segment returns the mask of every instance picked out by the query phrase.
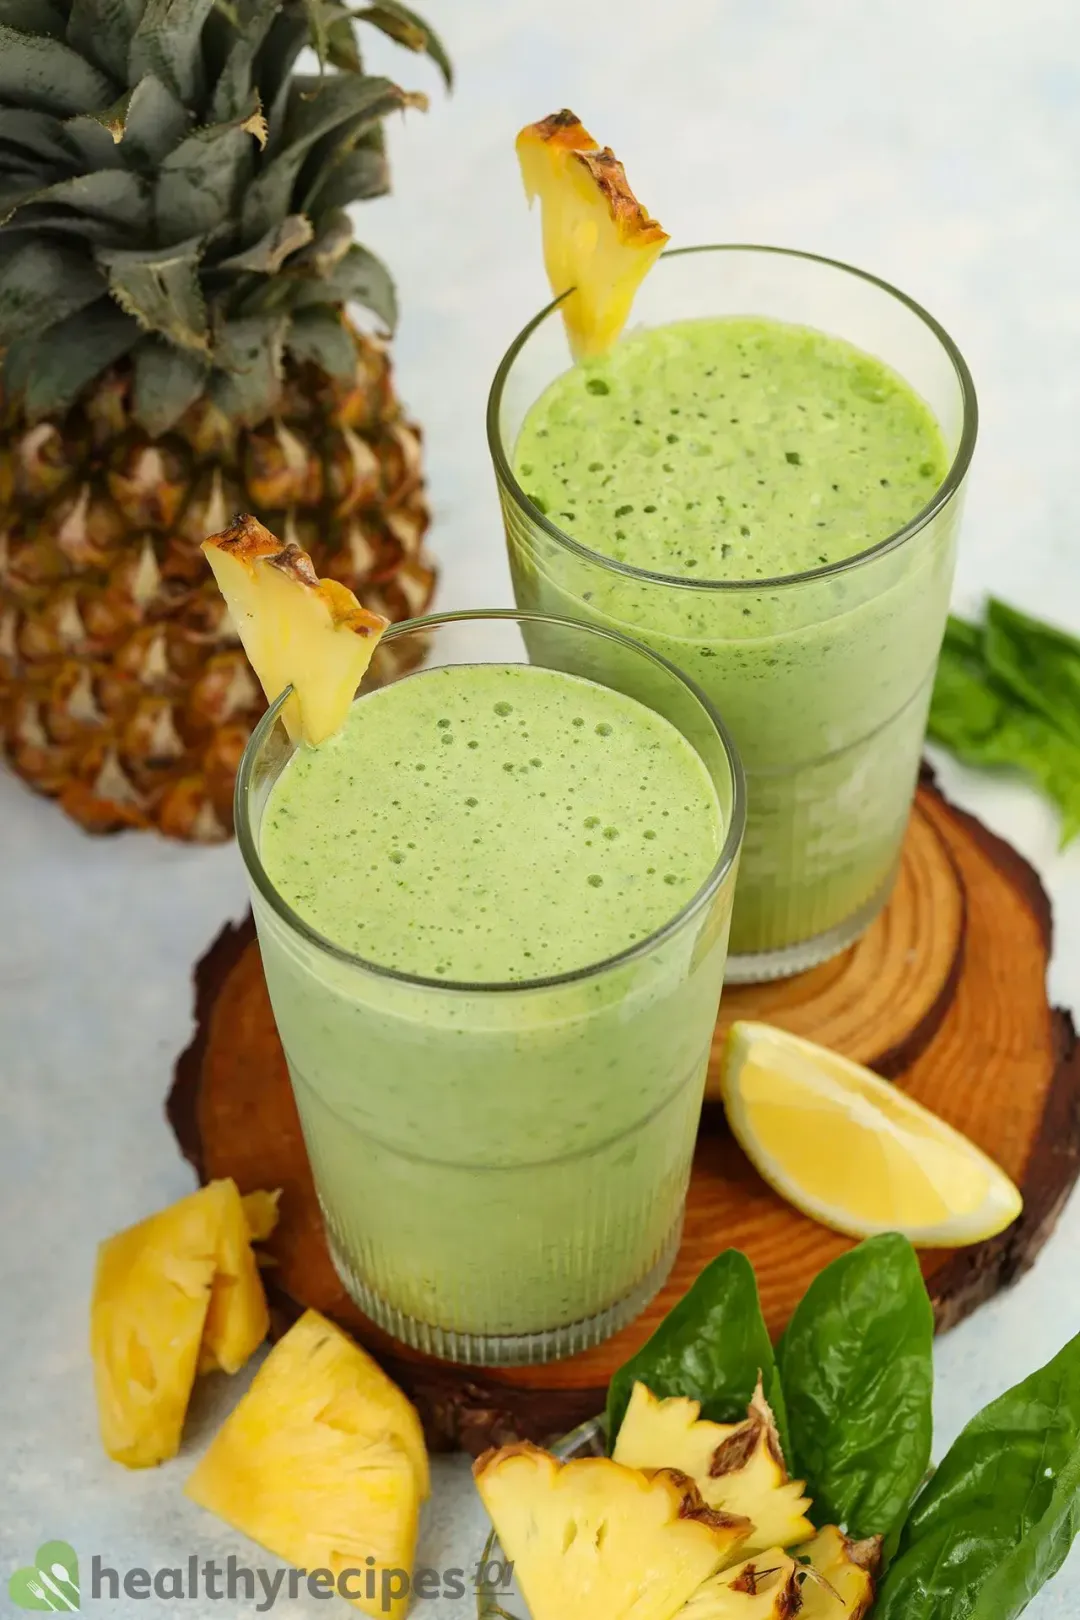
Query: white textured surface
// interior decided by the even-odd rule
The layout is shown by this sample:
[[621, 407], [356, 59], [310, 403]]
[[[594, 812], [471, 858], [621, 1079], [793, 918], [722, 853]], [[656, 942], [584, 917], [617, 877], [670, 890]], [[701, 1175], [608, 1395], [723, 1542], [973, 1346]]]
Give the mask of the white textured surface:
[[[397, 352], [401, 388], [425, 425], [446, 607], [503, 603], [509, 591], [482, 425], [486, 387], [503, 347], [544, 296], [534, 223], [524, 211], [511, 143], [518, 125], [567, 102], [625, 158], [635, 185], [677, 241], [756, 240], [814, 249], [874, 269], [913, 293], [946, 323], [968, 356], [980, 392], [984, 423], [968, 506], [957, 599], [968, 606], [987, 588], [1080, 627], [1080, 505], [1075, 474], [1080, 380], [1080, 234], [1075, 160], [1080, 144], [1080, 14], [1068, 0], [668, 0], [660, 7], [633, 0], [456, 0], [432, 6], [460, 67], [456, 97], [444, 104], [428, 66], [396, 55], [393, 72], [433, 92], [432, 112], [393, 132], [397, 198], [363, 209], [363, 235], [396, 268], [405, 312]], [[235, 1389], [204, 1392], [184, 1456], [150, 1475], [131, 1475], [105, 1461], [97, 1445], [86, 1343], [87, 1294], [96, 1239], [190, 1188], [160, 1111], [175, 1054], [189, 1036], [191, 965], [226, 917], [241, 913], [245, 890], [235, 850], [186, 850], [139, 838], [91, 843], [6, 777], [0, 789], [0, 1577], [56, 1535], [121, 1567], [257, 1553], [181, 1496], [192, 1459]], [[939, 1344], [939, 1444], [944, 1445], [981, 1404], [1054, 1353], [1080, 1326], [1080, 1203], [1075, 1202], [1033, 1275]], [[1080, 847], [1059, 856], [1052, 815], [1029, 793], [945, 766], [945, 785], [1036, 862], [1054, 896], [1057, 937], [1052, 983], [1056, 1000], [1075, 1005], [1080, 974]], [[480, 1546], [481, 1520], [461, 1460], [440, 1463], [421, 1556], [434, 1566], [468, 1562]], [[107, 1605], [115, 1616], [252, 1612], [250, 1605], [148, 1601]], [[1075, 1620], [1078, 1602], [1063, 1576], [1028, 1611], [1034, 1620]], [[432, 1620], [463, 1620], [465, 1602], [418, 1606]], [[308, 1599], [279, 1607], [290, 1615], [336, 1612]]]

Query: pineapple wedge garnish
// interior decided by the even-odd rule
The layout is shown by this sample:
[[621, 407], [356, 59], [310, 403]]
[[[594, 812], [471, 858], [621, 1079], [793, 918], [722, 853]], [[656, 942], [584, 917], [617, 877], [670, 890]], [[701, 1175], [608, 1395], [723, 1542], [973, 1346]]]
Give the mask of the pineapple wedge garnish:
[[780, 1548], [773, 1548], [758, 1554], [738, 1566], [714, 1575], [699, 1587], [679, 1613], [677, 1620], [793, 1620], [797, 1616], [804, 1617], [802, 1585], [799, 1564]]
[[861, 1620], [870, 1612], [875, 1596], [874, 1576], [881, 1561], [882, 1538], [876, 1536], [860, 1542], [851, 1542], [836, 1526], [827, 1526], [811, 1541], [799, 1549], [799, 1557], [809, 1559], [808, 1569], [818, 1578], [804, 1580], [800, 1620]]
[[293, 690], [282, 713], [291, 740], [318, 745], [341, 727], [388, 620], [361, 606], [352, 592], [334, 579], [319, 580], [308, 554], [293, 541], [280, 541], [254, 518], [243, 514], [225, 530], [206, 539], [202, 545], [250, 663], [271, 703], [291, 684]]
[[605, 1458], [580, 1458], [563, 1463], [527, 1442], [487, 1452], [473, 1467], [476, 1485], [534, 1620], [670, 1620], [701, 1582], [732, 1558], [750, 1527], [744, 1519], [709, 1510], [688, 1478], [667, 1468], [648, 1475]]
[[600, 148], [572, 112], [564, 110], [520, 131], [516, 147], [527, 197], [540, 197], [545, 268], [555, 297], [574, 289], [559, 305], [575, 360], [605, 354], [614, 344], [626, 324], [637, 289], [669, 239], [658, 223], [647, 215], [630, 190], [623, 166], [609, 148]]
[[360, 1347], [315, 1311], [308, 1311], [272, 1349], [246, 1393], [225, 1423], [185, 1487], [188, 1496], [294, 1567], [330, 1570], [336, 1580], [353, 1571], [341, 1589], [359, 1607], [383, 1619], [403, 1615], [408, 1601], [399, 1572], [411, 1577], [421, 1501], [428, 1492], [428, 1461], [419, 1418], [403, 1394]]
[[[91, 1305], [91, 1343], [101, 1436], [108, 1455], [132, 1468], [152, 1466], [177, 1454], [196, 1372], [216, 1366], [233, 1373], [243, 1365], [267, 1334], [268, 1315], [264, 1291], [251, 1248], [251, 1231], [244, 1203], [233, 1181], [222, 1179], [100, 1244]], [[260, 1202], [260, 1231], [267, 1236], [272, 1228], [267, 1202]]]
[[788, 1548], [813, 1538], [815, 1529], [805, 1514], [810, 1505], [801, 1482], [789, 1481], [773, 1416], [759, 1383], [744, 1422], [730, 1426], [700, 1419], [700, 1403], [679, 1396], [658, 1400], [642, 1383], [636, 1383], [612, 1453], [615, 1460], [636, 1468], [674, 1467], [691, 1476], [708, 1506], [744, 1515], [754, 1525], [743, 1550], [749, 1554], [777, 1546]]

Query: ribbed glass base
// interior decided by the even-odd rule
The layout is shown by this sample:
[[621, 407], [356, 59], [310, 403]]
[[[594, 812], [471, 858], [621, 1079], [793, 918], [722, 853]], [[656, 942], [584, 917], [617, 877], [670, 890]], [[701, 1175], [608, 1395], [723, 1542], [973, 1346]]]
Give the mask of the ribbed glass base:
[[345, 1289], [368, 1318], [403, 1344], [438, 1358], [466, 1365], [495, 1367], [544, 1363], [577, 1354], [604, 1341], [636, 1317], [659, 1291], [670, 1273], [681, 1240], [682, 1220], [681, 1214], [653, 1267], [630, 1293], [593, 1317], [546, 1330], [517, 1335], [491, 1335], [467, 1333], [422, 1322], [391, 1306], [371, 1290], [352, 1269], [328, 1232], [331, 1258]]
[[896, 874], [895, 866], [889, 873], [887, 880], [867, 902], [849, 917], [825, 932], [776, 950], [729, 955], [725, 972], [725, 984], [742, 984], [766, 982], [798, 974], [837, 956], [857, 940], [877, 917], [886, 903], [892, 890]]

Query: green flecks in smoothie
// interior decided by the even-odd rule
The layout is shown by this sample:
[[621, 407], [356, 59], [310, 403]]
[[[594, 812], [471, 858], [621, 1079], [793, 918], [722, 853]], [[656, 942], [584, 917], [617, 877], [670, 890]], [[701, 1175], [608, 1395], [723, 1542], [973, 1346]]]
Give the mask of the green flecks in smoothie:
[[904, 380], [881, 362], [838, 338], [810, 329], [759, 318], [725, 318], [676, 323], [631, 336], [605, 358], [568, 371], [554, 381], [525, 418], [514, 456], [519, 477], [528, 463], [530, 486], [548, 511], [573, 506], [572, 518], [562, 519], [574, 538], [596, 552], [651, 571], [712, 579], [750, 579], [802, 572], [858, 554], [898, 530], [927, 504], [945, 477], [950, 459], [933, 413]]
[[[305, 920], [334, 942], [388, 968], [471, 982], [512, 981], [568, 972], [608, 958], [664, 926], [699, 889], [720, 856], [724, 833], [717, 793], [696, 751], [666, 719], [616, 691], [556, 671], [524, 665], [449, 666], [411, 676], [355, 702], [343, 729], [318, 748], [298, 750], [272, 791], [261, 829], [261, 856], [273, 885]], [[497, 747], [444, 749], [446, 737], [497, 742]], [[663, 864], [646, 867], [644, 839], [652, 834], [648, 857]]]

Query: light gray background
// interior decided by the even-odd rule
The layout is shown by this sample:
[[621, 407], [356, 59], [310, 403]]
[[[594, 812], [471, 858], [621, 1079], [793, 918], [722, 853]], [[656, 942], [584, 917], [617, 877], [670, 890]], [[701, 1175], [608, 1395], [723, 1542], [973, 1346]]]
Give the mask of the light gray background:
[[[454, 99], [444, 102], [428, 65], [395, 53], [393, 73], [432, 94], [432, 110], [391, 130], [397, 196], [362, 208], [361, 236], [395, 268], [404, 311], [397, 351], [399, 386], [425, 426], [444, 608], [505, 603], [510, 596], [482, 422], [486, 387], [505, 344], [545, 297], [535, 219], [526, 213], [511, 146], [517, 127], [567, 103], [624, 158], [636, 188], [678, 243], [730, 239], [798, 246], [848, 259], [899, 283], [940, 317], [967, 353], [981, 396], [983, 426], [968, 505], [956, 600], [970, 607], [987, 588], [1080, 629], [1080, 415], [1080, 11], [1068, 0], [670, 0], [430, 0], [460, 71]], [[259, 1554], [180, 1494], [194, 1457], [244, 1381], [200, 1392], [184, 1455], [152, 1474], [131, 1474], [105, 1460], [97, 1441], [86, 1340], [88, 1290], [96, 1241], [191, 1188], [161, 1113], [174, 1057], [190, 1036], [190, 967], [226, 918], [242, 913], [245, 887], [235, 849], [190, 849], [138, 837], [91, 842], [6, 777], [0, 797], [0, 1577], [32, 1556], [42, 1538], [60, 1536], [120, 1567]], [[1033, 1275], [939, 1344], [937, 1412], [940, 1449], [980, 1405], [1046, 1359], [1080, 1328], [1080, 1206], [1075, 1201]], [[1054, 896], [1057, 937], [1051, 987], [1058, 1002], [1076, 1004], [1080, 968], [1080, 848], [1058, 854], [1054, 817], [1032, 794], [946, 765], [946, 786], [1035, 861]], [[423, 1561], [449, 1566], [475, 1557], [484, 1529], [463, 1460], [440, 1461], [421, 1548]], [[1034, 1620], [1076, 1615], [1079, 1556], [1031, 1611]], [[115, 1616], [251, 1612], [246, 1605], [147, 1601], [108, 1606]], [[295, 1615], [346, 1613], [337, 1600], [280, 1605]], [[418, 1606], [430, 1620], [464, 1620], [467, 1603]]]

